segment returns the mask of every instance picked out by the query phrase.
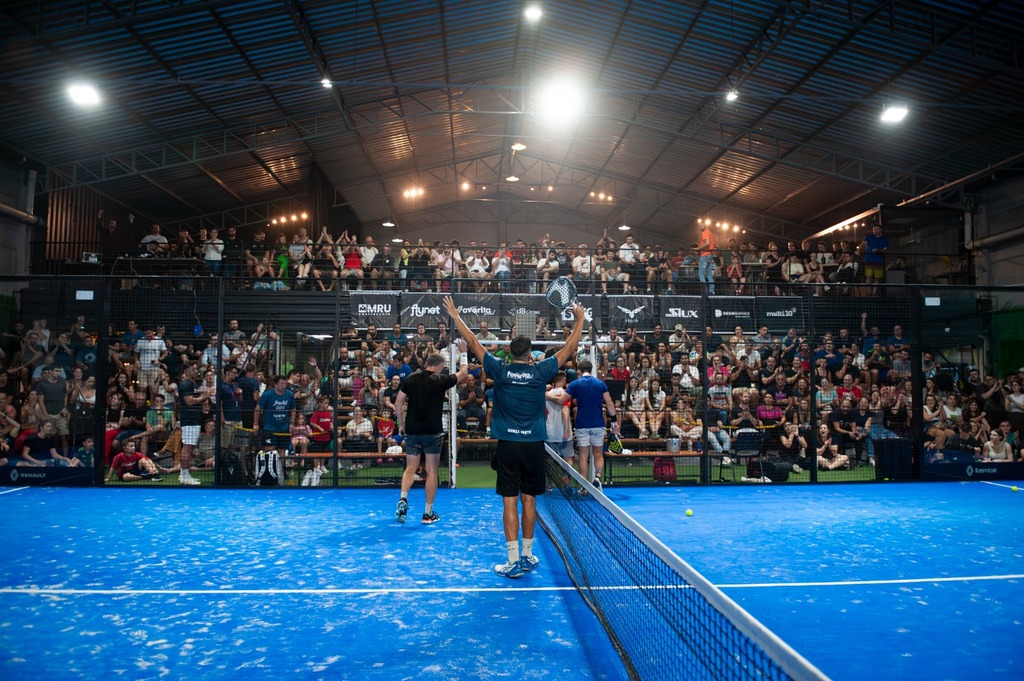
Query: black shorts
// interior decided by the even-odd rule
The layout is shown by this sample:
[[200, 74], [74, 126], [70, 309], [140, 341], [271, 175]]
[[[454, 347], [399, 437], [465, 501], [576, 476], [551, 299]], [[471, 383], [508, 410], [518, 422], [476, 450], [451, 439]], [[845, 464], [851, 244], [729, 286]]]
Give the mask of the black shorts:
[[291, 433], [269, 432], [265, 431], [260, 433], [260, 442], [263, 449], [271, 448], [285, 450], [291, 447]]
[[522, 493], [533, 496], [539, 496], [545, 492], [545, 451], [543, 442], [524, 442], [499, 440], [496, 447], [495, 458], [495, 469], [497, 473], [496, 492], [503, 497], [515, 497]]

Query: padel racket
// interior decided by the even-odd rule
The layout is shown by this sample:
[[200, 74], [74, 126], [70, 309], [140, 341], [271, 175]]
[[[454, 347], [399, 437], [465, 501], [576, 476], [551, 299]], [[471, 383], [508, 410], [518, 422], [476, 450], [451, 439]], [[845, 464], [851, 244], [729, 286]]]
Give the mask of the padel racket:
[[[550, 304], [562, 311], [569, 309], [575, 303], [579, 303], [576, 287], [572, 280], [564, 276], [560, 276], [549, 284], [545, 296]], [[585, 316], [587, 321], [591, 321], [591, 317], [588, 311]]]

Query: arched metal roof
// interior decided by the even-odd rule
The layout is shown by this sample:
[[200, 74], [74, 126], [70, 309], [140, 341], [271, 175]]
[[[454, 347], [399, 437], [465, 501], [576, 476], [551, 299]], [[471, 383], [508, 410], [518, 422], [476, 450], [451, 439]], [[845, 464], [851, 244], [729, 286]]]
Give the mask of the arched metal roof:
[[[166, 223], [304, 193], [311, 163], [321, 167], [342, 201], [367, 224], [393, 217], [407, 233], [446, 222], [544, 222], [603, 228], [624, 219], [655, 238], [671, 239], [682, 225], [710, 212], [768, 234], [807, 234], [878, 203], [898, 202], [955, 183], [932, 198], [956, 203], [956, 180], [989, 167], [1019, 169], [1024, 138], [1024, 4], [1010, 1], [842, 0], [540, 1], [544, 16], [535, 24], [524, 19], [525, 2], [502, 0], [247, 0], [14, 0], [1, 6], [0, 144], [47, 167], [47, 186], [92, 186], [143, 214]], [[583, 117], [557, 130], [536, 113], [538, 87], [558, 74], [576, 78], [588, 96]], [[96, 81], [105, 102], [92, 112], [76, 108], [63, 88], [75, 76]], [[878, 121], [884, 103], [906, 101], [911, 113], [901, 125], [886, 126]], [[424, 197], [409, 203], [401, 194], [411, 186], [424, 187]], [[527, 146], [513, 155], [513, 141]]]

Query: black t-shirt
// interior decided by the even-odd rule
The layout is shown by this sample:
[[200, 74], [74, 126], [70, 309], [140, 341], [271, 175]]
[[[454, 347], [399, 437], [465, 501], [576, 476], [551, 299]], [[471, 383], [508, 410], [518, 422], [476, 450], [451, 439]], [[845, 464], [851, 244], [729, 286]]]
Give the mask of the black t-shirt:
[[179, 421], [182, 426], [200, 426], [203, 422], [203, 414], [201, 405], [189, 406], [185, 400], [186, 396], [196, 398], [202, 397], [202, 395], [199, 384], [183, 378], [178, 387], [178, 415]]
[[222, 258], [230, 263], [241, 262], [244, 256], [245, 245], [241, 239], [237, 237], [229, 237], [224, 238], [224, 248], [222, 252]]
[[[48, 460], [52, 458], [50, 452], [51, 449], [56, 449], [58, 445], [55, 438], [43, 438], [36, 435], [32, 435], [25, 439], [22, 452], [27, 447], [30, 456], [34, 459], [42, 461]], [[17, 452], [20, 457], [21, 452]]]
[[454, 375], [444, 375], [423, 371], [416, 371], [405, 379], [400, 390], [407, 395], [407, 410], [404, 424], [406, 434], [432, 435], [443, 432], [442, 418], [445, 392], [459, 381]]

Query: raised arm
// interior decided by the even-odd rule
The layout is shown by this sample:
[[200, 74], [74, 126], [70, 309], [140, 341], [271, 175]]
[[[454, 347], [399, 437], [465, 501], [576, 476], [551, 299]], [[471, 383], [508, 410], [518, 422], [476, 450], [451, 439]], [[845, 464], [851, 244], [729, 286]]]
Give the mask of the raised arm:
[[574, 303], [572, 309], [574, 317], [574, 326], [565, 344], [555, 354], [560, 366], [566, 363], [568, 359], [574, 356], [581, 337], [585, 319], [585, 311], [583, 307], [577, 303]]
[[453, 300], [450, 296], [446, 296], [443, 301], [445, 307], [466, 343], [470, 352], [472, 352], [482, 364], [487, 351], [484, 347], [461, 318], [459, 311]]

